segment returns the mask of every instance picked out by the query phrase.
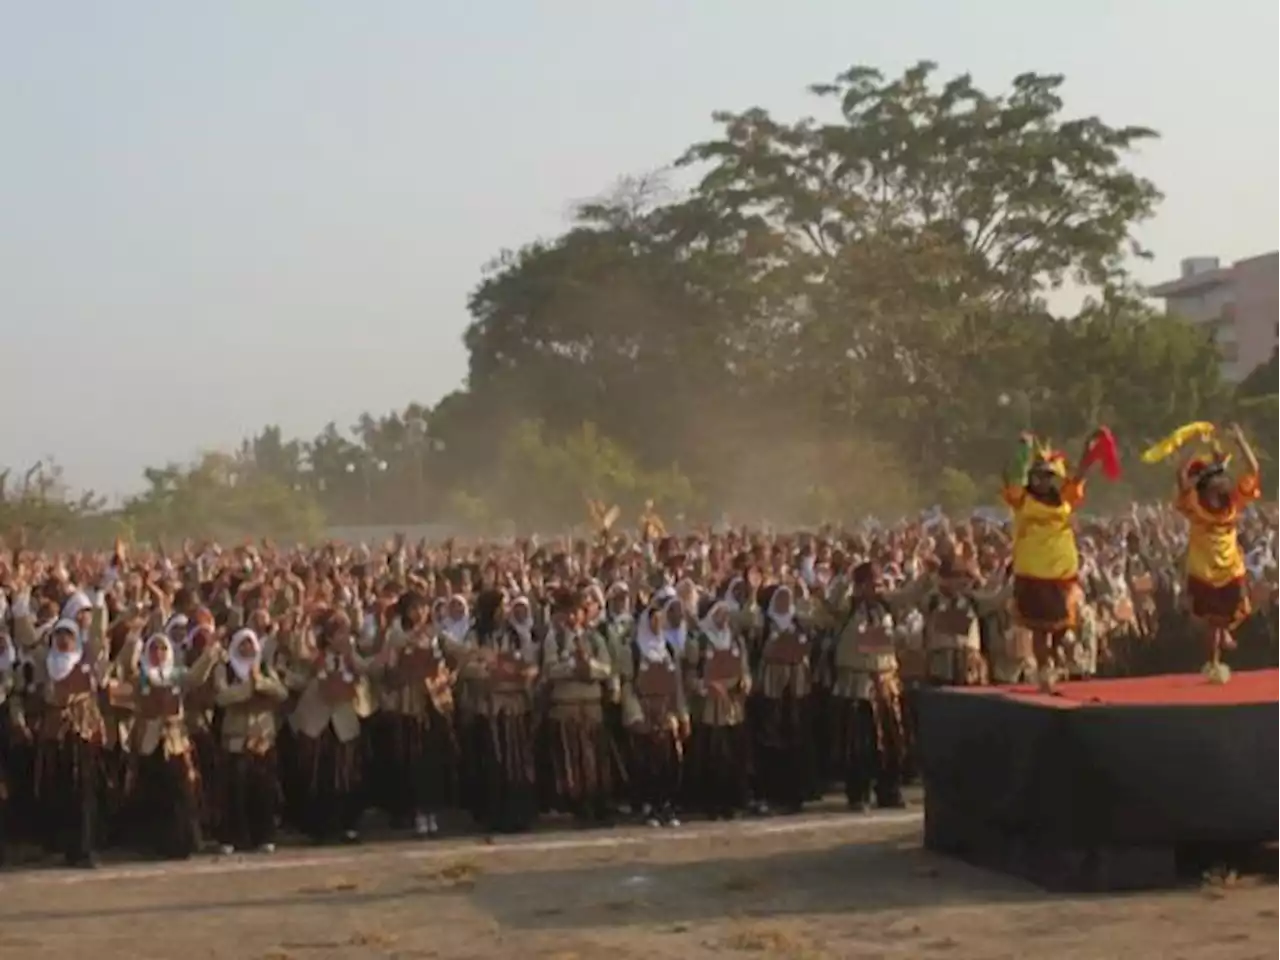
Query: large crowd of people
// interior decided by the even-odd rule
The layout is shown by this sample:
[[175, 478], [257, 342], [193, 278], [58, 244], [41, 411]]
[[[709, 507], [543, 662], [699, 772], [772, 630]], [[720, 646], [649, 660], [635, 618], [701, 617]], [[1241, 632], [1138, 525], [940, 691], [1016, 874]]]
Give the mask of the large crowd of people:
[[1088, 455], [1073, 474], [1064, 458], [1027, 438], [1003, 494], [1013, 518], [928, 518], [790, 533], [721, 527], [671, 536], [651, 514], [630, 535], [610, 528], [578, 540], [318, 546], [184, 544], [181, 548], [58, 553], [9, 545], [0, 561], [0, 853], [21, 844], [87, 867], [105, 847], [182, 859], [213, 843], [224, 852], [273, 850], [281, 827], [317, 842], [356, 842], [366, 813], [379, 809], [394, 830], [425, 839], [439, 835], [441, 813], [461, 807], [487, 832], [520, 832], [552, 812], [602, 824], [624, 817], [671, 828], [690, 815], [717, 818], [794, 812], [839, 783], [851, 808], [896, 807], [916, 770], [916, 693], [925, 686], [1059, 682], [1061, 678], [1198, 669], [1208, 637], [1212, 669], [1233, 658], [1243, 667], [1276, 662], [1276, 513], [1259, 503], [1257, 466], [1238, 433], [1246, 466], [1233, 481], [1223, 455], [1182, 465], [1177, 501], [1098, 518], [1080, 514]]

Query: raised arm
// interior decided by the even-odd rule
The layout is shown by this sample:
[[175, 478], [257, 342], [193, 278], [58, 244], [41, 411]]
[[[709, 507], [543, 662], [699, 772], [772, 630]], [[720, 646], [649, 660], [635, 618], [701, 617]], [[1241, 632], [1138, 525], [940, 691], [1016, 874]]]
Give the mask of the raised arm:
[[1260, 474], [1260, 465], [1255, 453], [1247, 440], [1241, 427], [1237, 424], [1233, 424], [1227, 429], [1238, 450], [1248, 472], [1257, 478]]

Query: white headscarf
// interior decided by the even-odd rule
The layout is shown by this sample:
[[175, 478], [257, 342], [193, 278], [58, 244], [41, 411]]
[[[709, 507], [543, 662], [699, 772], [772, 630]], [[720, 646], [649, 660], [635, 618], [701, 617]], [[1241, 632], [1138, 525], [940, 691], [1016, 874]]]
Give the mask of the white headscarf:
[[723, 601], [716, 601], [699, 623], [702, 632], [708, 639], [715, 650], [723, 652], [729, 650], [732, 644], [733, 634], [731, 621], [727, 620], [724, 627], [718, 626], [715, 621], [715, 614], [722, 609], [727, 615], [730, 613], [728, 605]]
[[[533, 620], [532, 605], [528, 597], [522, 595], [516, 597], [512, 602], [506, 618], [508, 624], [520, 639], [521, 643], [526, 645], [532, 643]], [[523, 609], [526, 614], [524, 621], [520, 621], [515, 616], [517, 609]]]
[[[262, 645], [254, 630], [244, 628], [236, 632], [231, 639], [228, 651], [228, 661], [233, 672], [241, 683], [246, 681], [255, 669], [260, 666], [262, 655]], [[248, 656], [243, 655], [240, 650], [245, 641], [251, 641], [253, 646], [253, 653]]]
[[74, 621], [78, 614], [91, 607], [92, 603], [87, 595], [82, 591], [76, 591], [67, 598], [63, 605], [60, 615], [60, 619]]
[[[768, 611], [768, 616], [779, 632], [790, 632], [794, 628], [795, 606], [795, 592], [788, 586], [779, 586], [774, 592], [770, 599]], [[790, 609], [785, 613], [780, 613], [777, 609], [779, 597], [785, 593], [790, 603]]]
[[[623, 581], [616, 581], [608, 588], [605, 607], [606, 619], [610, 622], [624, 625], [629, 624], [634, 620], [629, 604], [630, 594], [630, 587]], [[624, 607], [621, 612], [615, 613], [611, 610], [609, 605], [620, 596], [624, 601]]]
[[[652, 663], [662, 663], [668, 659], [665, 618], [666, 605], [650, 607], [639, 619], [636, 638], [637, 647], [643, 659]], [[656, 613], [660, 620], [658, 632], [651, 627], [651, 618]], [[668, 601], [669, 604], [678, 601]]]
[[[80, 663], [83, 656], [83, 646], [80, 636], [79, 625], [72, 619], [59, 619], [48, 632], [49, 647], [46, 656], [46, 669], [49, 676], [54, 682], [62, 682]], [[63, 633], [70, 634], [76, 643], [70, 651], [60, 651], [55, 642], [58, 635]]]
[[739, 587], [746, 587], [746, 582], [742, 576], [735, 576], [729, 583], [724, 593], [723, 602], [731, 615], [736, 614], [742, 611], [743, 605], [736, 596], [736, 592]]
[[[685, 618], [685, 609], [679, 597], [671, 597], [662, 605], [660, 622], [663, 641], [674, 649], [677, 656], [682, 656], [687, 638], [687, 622]], [[669, 616], [672, 609], [678, 610], [680, 614], [678, 626], [673, 628], [669, 624]]]
[[[153, 634], [146, 642], [141, 653], [141, 671], [150, 685], [158, 687], [169, 686], [176, 675], [176, 663], [173, 641], [164, 633]], [[152, 665], [152, 651], [160, 651], [160, 665]]]
[[181, 645], [184, 650], [188, 648], [193, 639], [190, 620], [185, 614], [175, 613], [166, 621], [163, 629], [164, 633], [172, 643]]
[[[463, 643], [471, 627], [470, 607], [465, 597], [459, 594], [455, 594], [449, 598], [442, 614], [440, 630], [456, 643]], [[461, 604], [463, 611], [462, 615], [456, 619], [452, 617], [449, 609], [456, 603]]]
[[595, 601], [597, 608], [597, 612], [595, 620], [587, 626], [593, 626], [604, 621], [607, 615], [606, 608], [606, 600], [604, 592], [598, 583], [592, 582], [586, 586], [583, 592], [585, 596], [589, 597]]
[[675, 587], [676, 596], [680, 599], [684, 612], [691, 617], [696, 616], [697, 609], [699, 604], [700, 591], [696, 583], [690, 578], [686, 577], [679, 581]]

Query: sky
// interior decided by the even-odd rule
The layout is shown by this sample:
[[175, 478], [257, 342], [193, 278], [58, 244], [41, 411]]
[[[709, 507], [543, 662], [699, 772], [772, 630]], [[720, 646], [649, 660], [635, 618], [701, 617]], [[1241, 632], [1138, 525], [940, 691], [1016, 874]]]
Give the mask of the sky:
[[658, 169], [713, 130], [711, 112], [760, 105], [788, 118], [816, 109], [804, 88], [860, 62], [894, 73], [921, 59], [935, 60], [946, 75], [967, 71], [992, 92], [1022, 71], [1063, 72], [1068, 111], [1154, 127], [1163, 134], [1132, 162], [1168, 196], [1141, 237], [1157, 256], [1139, 274], [1151, 283], [1175, 275], [1182, 256], [1217, 255], [1228, 261], [1277, 248], [1280, 165], [1276, 0], [1074, 0], [931, 0], [366, 0], [228, 0], [176, 3], [169, 0], [0, 1], [0, 343], [0, 463], [20, 470], [51, 453], [73, 485], [118, 495], [139, 488], [142, 468], [233, 446], [268, 422], [309, 437], [325, 424], [439, 399], [465, 380], [466, 297], [495, 253], [562, 230], [572, 203], [605, 191], [620, 176]]

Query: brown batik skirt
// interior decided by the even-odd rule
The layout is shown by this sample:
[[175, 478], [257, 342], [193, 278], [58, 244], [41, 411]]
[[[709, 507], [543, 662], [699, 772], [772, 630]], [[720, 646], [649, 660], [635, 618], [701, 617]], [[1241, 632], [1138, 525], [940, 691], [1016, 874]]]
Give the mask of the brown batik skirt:
[[543, 789], [549, 788], [545, 803], [562, 812], [581, 812], [585, 806], [607, 802], [611, 798], [613, 759], [612, 743], [603, 721], [603, 712], [600, 703], [554, 704], [544, 726], [544, 749], [547, 754], [542, 768], [549, 781]]
[[1079, 595], [1077, 582], [1074, 578], [1063, 580], [1051, 580], [1015, 575], [1013, 597], [1016, 619], [1021, 626], [1038, 633], [1056, 633], [1073, 628], [1077, 621], [1078, 599]]
[[1233, 629], [1251, 614], [1251, 604], [1245, 579], [1240, 577], [1221, 585], [1215, 586], [1193, 576], [1187, 576], [1187, 597], [1190, 613], [1197, 620], [1214, 628]]

